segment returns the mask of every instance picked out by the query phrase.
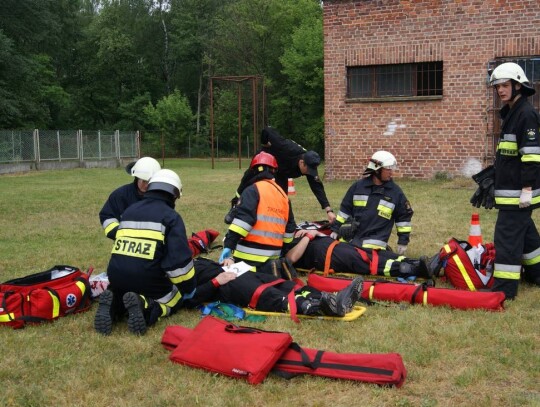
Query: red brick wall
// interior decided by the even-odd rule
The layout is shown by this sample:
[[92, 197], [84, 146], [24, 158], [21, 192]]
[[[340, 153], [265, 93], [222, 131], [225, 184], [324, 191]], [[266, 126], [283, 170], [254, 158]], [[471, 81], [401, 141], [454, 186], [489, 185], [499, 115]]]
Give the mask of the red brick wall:
[[[371, 154], [380, 149], [388, 150], [396, 156], [399, 166], [396, 177], [431, 178], [438, 173], [469, 176], [491, 161], [492, 143], [490, 110], [493, 106], [492, 91], [487, 85], [487, 62], [499, 57], [526, 56], [540, 56], [540, 0], [364, 0], [354, 1], [326, 0], [324, 4], [325, 100], [325, 137], [326, 179], [356, 179], [361, 175]], [[368, 103], [346, 102], [346, 66], [422, 62], [443, 60], [443, 96], [441, 100]]]

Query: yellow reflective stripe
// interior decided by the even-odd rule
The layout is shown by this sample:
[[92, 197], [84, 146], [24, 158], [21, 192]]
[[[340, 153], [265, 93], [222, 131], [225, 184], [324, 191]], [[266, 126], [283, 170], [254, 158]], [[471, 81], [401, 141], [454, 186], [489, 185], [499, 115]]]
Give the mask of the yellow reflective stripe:
[[497, 204], [506, 205], [519, 205], [519, 198], [509, 198], [497, 197], [496, 195], [495, 199], [495, 203]]
[[173, 284], [178, 284], [189, 280], [194, 277], [195, 272], [195, 268], [194, 267], [190, 269], [188, 273], [173, 278], [169, 278], [171, 282], [175, 283]]
[[293, 241], [293, 237], [284, 237], [283, 240], [284, 243], [289, 243]]
[[60, 313], [60, 303], [58, 297], [50, 291], [48, 291], [49, 295], [51, 296], [52, 302], [52, 314], [51, 316], [53, 319], [59, 317]]
[[461, 260], [457, 254], [452, 257], [458, 268], [466, 284], [470, 291], [476, 291], [476, 289], [469, 276]]
[[386, 248], [386, 247], [374, 244], [363, 244], [362, 246], [363, 248], [367, 248], [381, 250], [385, 250]]
[[360, 207], [365, 207], [367, 205], [367, 201], [363, 200], [359, 201], [354, 200], [356, 201], [353, 201], [353, 206]]
[[512, 280], [519, 280], [520, 278], [520, 273], [510, 272], [494, 271], [494, 275], [493, 273], [494, 278], [498, 278]]
[[428, 294], [427, 290], [426, 289], [423, 293], [423, 304], [424, 306], [428, 304], [427, 300]]
[[524, 162], [540, 162], [540, 155], [536, 154], [526, 154], [521, 157], [521, 161]]
[[117, 232], [117, 237], [128, 237], [141, 238], [150, 239], [163, 242], [165, 238], [164, 233], [150, 230], [132, 229], [119, 229]]
[[86, 285], [82, 282], [81, 281], [77, 281], [76, 284], [77, 286], [80, 290], [82, 295], [84, 295], [86, 291]]
[[397, 230], [398, 232], [403, 233], [410, 233], [412, 231], [412, 227], [411, 226], [407, 226], [399, 227], [398, 225]]
[[265, 262], [269, 259], [275, 259], [279, 258], [279, 255], [275, 256], [268, 256], [251, 254], [235, 250], [234, 255], [235, 258], [238, 258], [250, 261], [259, 263], [263, 263]]
[[15, 318], [14, 314], [12, 313], [6, 313], [8, 314], [4, 314], [0, 315], [0, 322], [9, 322], [14, 320]]
[[249, 232], [243, 228], [240, 227], [234, 224], [232, 224], [229, 226], [229, 230], [234, 232], [242, 236], [242, 237], [246, 237], [247, 236]]
[[390, 271], [391, 267], [394, 262], [395, 261], [390, 259], [386, 261], [383, 271], [383, 274], [388, 277], [390, 276]]
[[109, 232], [115, 228], [116, 228], [120, 225], [119, 224], [118, 222], [113, 222], [107, 226], [104, 230], [105, 235], [108, 235]]
[[369, 300], [373, 300], [373, 294], [374, 288], [374, 284], [372, 284], [369, 289]]

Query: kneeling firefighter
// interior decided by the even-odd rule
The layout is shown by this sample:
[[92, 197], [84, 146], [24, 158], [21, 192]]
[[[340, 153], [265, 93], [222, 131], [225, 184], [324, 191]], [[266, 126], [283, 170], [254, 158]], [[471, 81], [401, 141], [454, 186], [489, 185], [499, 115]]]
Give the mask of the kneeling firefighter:
[[181, 196], [182, 184], [177, 174], [169, 169], [157, 171], [150, 179], [148, 189], [143, 200], [130, 206], [123, 214], [118, 230], [107, 272], [110, 283], [109, 289], [101, 294], [99, 304], [94, 323], [97, 332], [107, 335], [111, 333], [113, 322], [128, 311], [128, 329], [135, 334], [144, 334], [149, 326], [153, 325], [162, 317], [168, 316], [180, 308], [183, 302], [194, 295], [196, 284], [192, 253], [189, 247], [184, 223], [180, 215], [174, 209], [176, 200]]

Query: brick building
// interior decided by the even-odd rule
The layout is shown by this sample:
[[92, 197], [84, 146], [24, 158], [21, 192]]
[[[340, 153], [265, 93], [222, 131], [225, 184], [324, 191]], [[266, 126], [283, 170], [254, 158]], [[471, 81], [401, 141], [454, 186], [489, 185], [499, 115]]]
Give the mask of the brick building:
[[417, 178], [432, 178], [438, 174], [468, 176], [492, 162], [499, 126], [497, 99], [488, 84], [488, 70], [502, 62], [513, 61], [520, 64], [538, 92], [531, 100], [537, 108], [540, 104], [540, 0], [324, 0], [325, 103], [325, 151], [327, 179], [355, 179], [359, 177], [372, 153], [383, 148], [391, 152], [398, 158], [399, 168], [396, 175]]

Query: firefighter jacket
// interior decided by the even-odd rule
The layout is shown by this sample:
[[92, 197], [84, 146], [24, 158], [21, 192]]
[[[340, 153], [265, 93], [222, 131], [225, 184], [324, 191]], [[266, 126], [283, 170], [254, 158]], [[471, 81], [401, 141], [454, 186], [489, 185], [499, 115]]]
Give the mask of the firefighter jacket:
[[532, 205], [525, 210], [530, 210], [540, 206], [540, 137], [539, 133], [540, 117], [538, 113], [525, 97], [519, 97], [511, 109], [506, 105], [501, 110], [501, 116], [503, 120], [501, 133], [496, 152], [495, 165], [495, 207], [499, 209], [508, 209], [515, 210], [519, 209], [519, 198], [523, 187], [532, 187]]
[[132, 204], [141, 200], [143, 196], [139, 193], [136, 180], [133, 182], [120, 187], [113, 191], [104, 205], [99, 214], [100, 222], [107, 237], [113, 240], [115, 239], [121, 216], [124, 211]]
[[[288, 178], [298, 178], [304, 175], [299, 169], [298, 164], [303, 155], [306, 151], [306, 149], [292, 140], [283, 138], [275, 129], [268, 127], [262, 130], [261, 137], [262, 151], [272, 154], [275, 157], [278, 164], [278, 169], [275, 178], [276, 183], [281, 186], [284, 191], [288, 191]], [[324, 189], [324, 186], [320, 179], [307, 174], [306, 176], [309, 186], [322, 208], [323, 209], [330, 205]]]
[[188, 244], [184, 223], [181, 217], [174, 209], [174, 200], [171, 194], [161, 191], [149, 191], [141, 201], [130, 206], [123, 214], [116, 236], [107, 272], [113, 291], [125, 292], [132, 291], [151, 298], [171, 308], [180, 304], [182, 300], [193, 296], [196, 285], [192, 254]]
[[395, 222], [399, 245], [405, 245], [409, 243], [411, 228], [411, 219], [413, 215], [412, 207], [400, 187], [391, 180], [381, 185], [377, 185], [373, 182], [372, 176], [358, 180], [349, 188], [341, 204], [336, 220], [332, 226], [333, 231], [338, 232], [340, 226], [350, 218], [357, 224], [356, 231], [351, 243], [358, 247], [378, 249], [387, 249], [387, 244]]
[[252, 271], [256, 271], [256, 267], [260, 266], [270, 259], [276, 259], [280, 257], [283, 245], [291, 242], [295, 231], [295, 224], [287, 194], [273, 179], [263, 179], [246, 188], [241, 196], [241, 200], [236, 217], [230, 225], [224, 241], [224, 247], [234, 250], [233, 257], [238, 261], [244, 261], [253, 266]]

